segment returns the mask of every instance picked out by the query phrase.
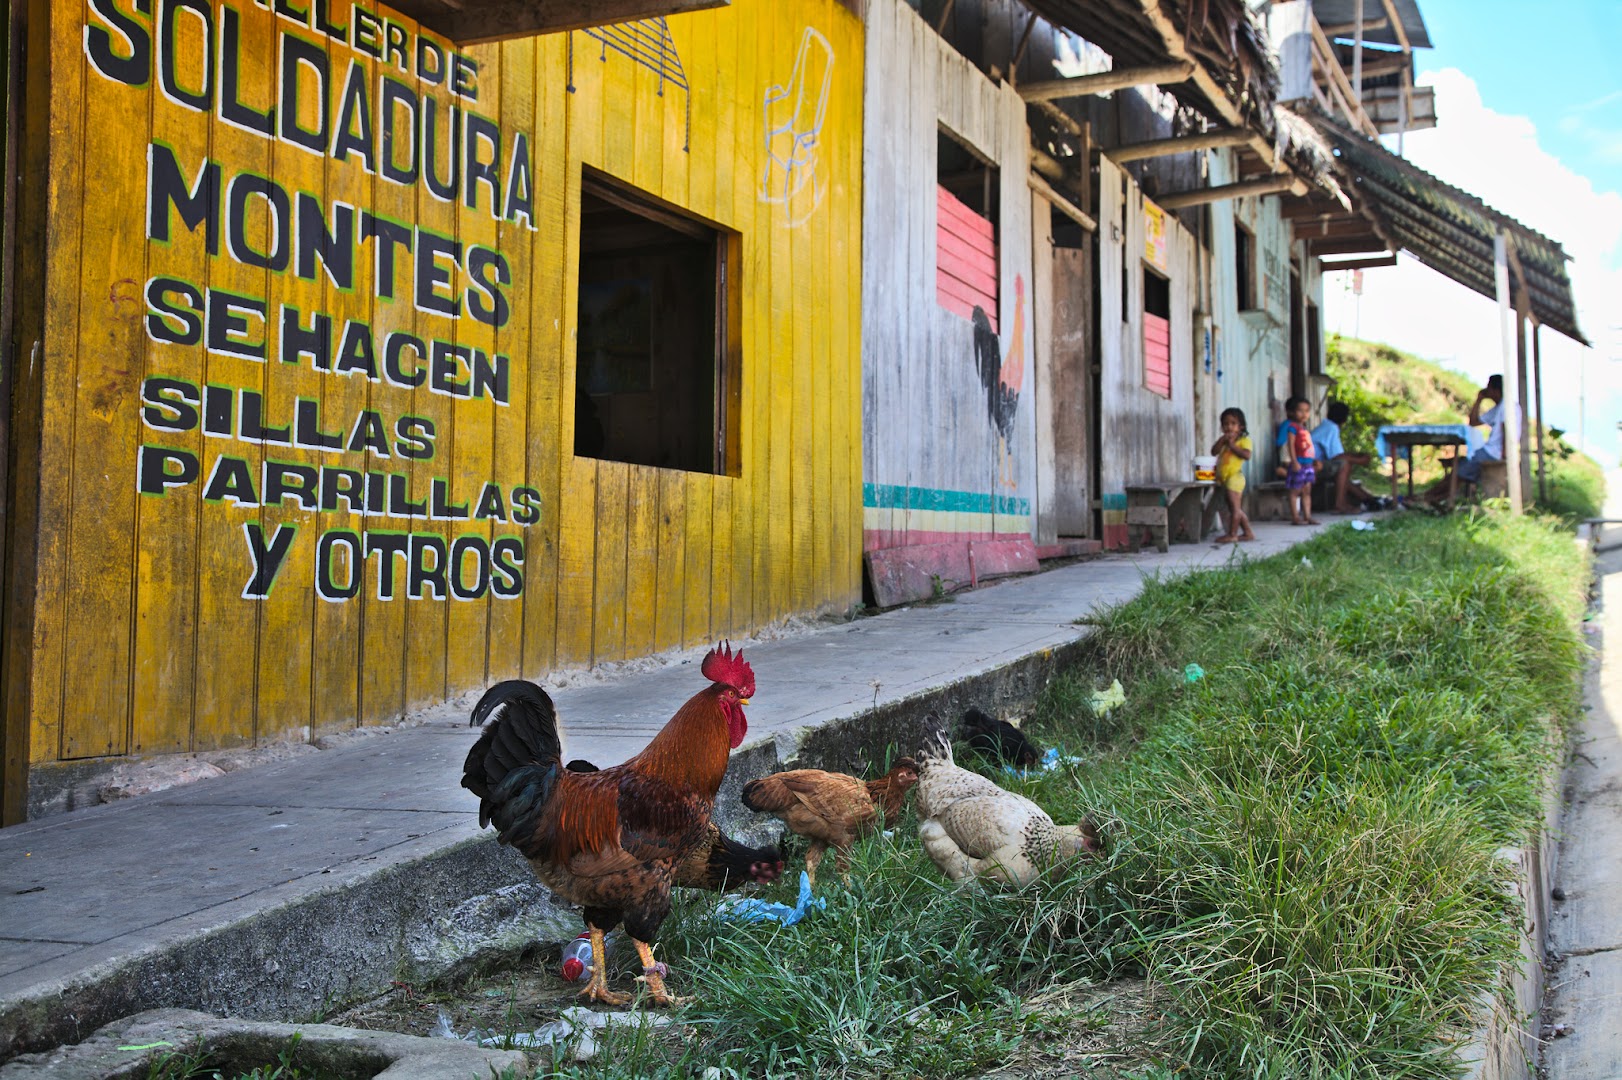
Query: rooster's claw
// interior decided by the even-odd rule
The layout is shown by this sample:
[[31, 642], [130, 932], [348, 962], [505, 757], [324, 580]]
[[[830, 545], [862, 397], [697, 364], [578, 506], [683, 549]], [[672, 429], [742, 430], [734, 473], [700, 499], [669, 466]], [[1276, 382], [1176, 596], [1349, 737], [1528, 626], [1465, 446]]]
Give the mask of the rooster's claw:
[[615, 992], [608, 989], [605, 983], [599, 984], [595, 979], [580, 992], [579, 996], [586, 997], [592, 1001], [615, 1007], [622, 1007], [628, 1005], [631, 1000], [631, 995], [627, 993]]

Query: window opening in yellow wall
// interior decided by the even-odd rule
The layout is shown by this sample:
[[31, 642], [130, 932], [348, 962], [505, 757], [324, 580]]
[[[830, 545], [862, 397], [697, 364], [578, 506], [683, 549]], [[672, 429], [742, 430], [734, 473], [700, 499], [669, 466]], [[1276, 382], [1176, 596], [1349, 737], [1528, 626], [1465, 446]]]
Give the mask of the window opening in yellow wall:
[[582, 178], [574, 450], [576, 455], [693, 472], [728, 473], [730, 387], [737, 374], [729, 370], [727, 276], [731, 237], [716, 227], [589, 169]]

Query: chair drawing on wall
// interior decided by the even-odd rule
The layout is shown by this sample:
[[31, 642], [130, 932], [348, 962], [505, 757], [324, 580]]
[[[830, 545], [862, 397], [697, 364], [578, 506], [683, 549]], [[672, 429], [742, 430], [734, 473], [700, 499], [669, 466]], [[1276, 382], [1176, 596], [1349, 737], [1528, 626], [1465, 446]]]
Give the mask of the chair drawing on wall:
[[793, 71], [786, 84], [767, 87], [764, 103], [764, 130], [767, 159], [760, 196], [761, 200], [785, 206], [789, 225], [798, 225], [807, 219], [820, 203], [826, 185], [817, 172], [818, 142], [828, 103], [835, 54], [826, 38], [812, 27], [805, 28]]

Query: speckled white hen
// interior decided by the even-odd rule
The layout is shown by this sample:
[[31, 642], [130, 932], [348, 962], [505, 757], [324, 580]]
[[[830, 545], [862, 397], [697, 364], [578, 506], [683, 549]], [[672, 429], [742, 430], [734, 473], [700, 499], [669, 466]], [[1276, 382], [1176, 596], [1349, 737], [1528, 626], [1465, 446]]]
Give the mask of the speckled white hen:
[[1061, 853], [1061, 839], [1053, 820], [1029, 798], [1005, 790], [983, 776], [954, 765], [950, 741], [943, 732], [931, 737], [918, 757], [918, 776], [915, 798], [920, 820], [919, 837], [930, 859], [955, 882], [978, 876], [1022, 886], [1034, 880]]

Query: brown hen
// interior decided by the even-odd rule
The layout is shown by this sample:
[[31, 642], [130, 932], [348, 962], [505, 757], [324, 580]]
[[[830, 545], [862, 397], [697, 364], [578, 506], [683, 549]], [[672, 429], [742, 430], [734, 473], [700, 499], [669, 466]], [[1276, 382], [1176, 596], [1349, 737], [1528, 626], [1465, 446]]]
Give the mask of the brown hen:
[[874, 826], [881, 806], [888, 821], [896, 819], [909, 788], [917, 781], [917, 767], [910, 759], [901, 759], [883, 779], [865, 782], [851, 775], [812, 769], [785, 771], [752, 781], [743, 788], [742, 801], [751, 810], [770, 813], [782, 820], [791, 831], [812, 841], [806, 855], [806, 872], [814, 887], [817, 868], [829, 846], [835, 849], [836, 864], [842, 876], [848, 878], [848, 851], [851, 845]]

